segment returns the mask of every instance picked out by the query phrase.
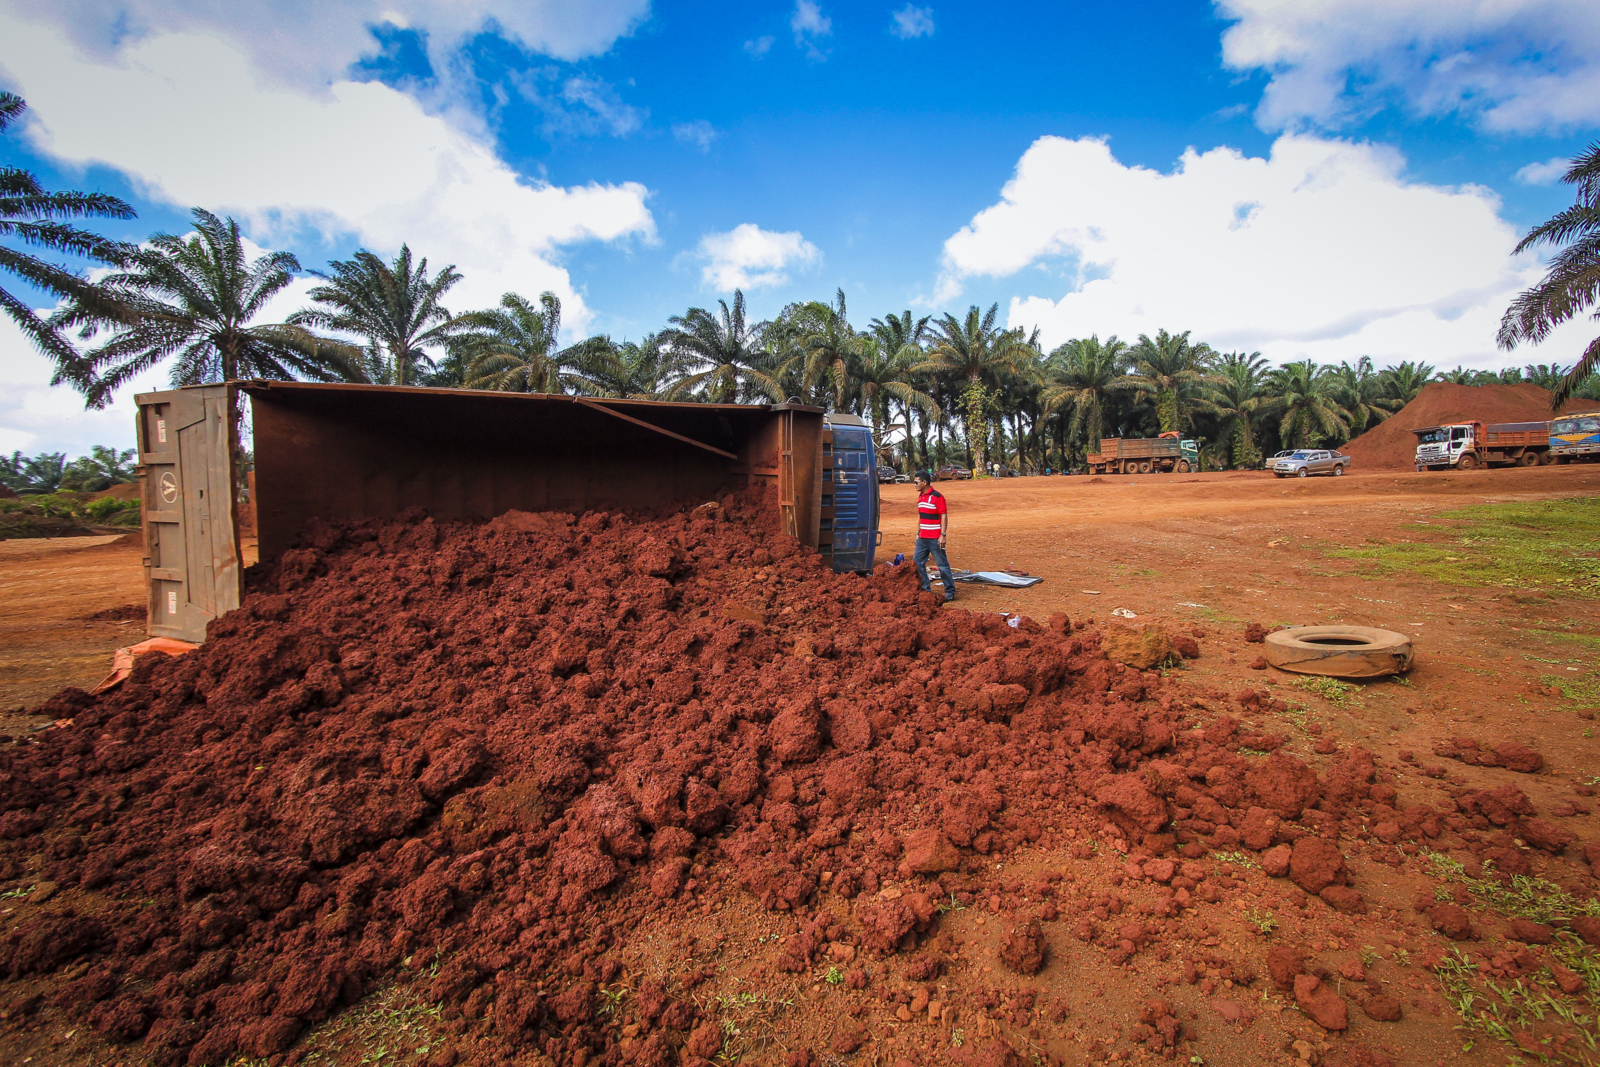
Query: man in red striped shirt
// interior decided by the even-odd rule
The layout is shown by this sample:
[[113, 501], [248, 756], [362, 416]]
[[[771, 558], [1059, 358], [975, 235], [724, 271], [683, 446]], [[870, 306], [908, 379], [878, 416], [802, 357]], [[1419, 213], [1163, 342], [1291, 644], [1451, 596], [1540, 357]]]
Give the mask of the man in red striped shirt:
[[924, 591], [932, 591], [926, 564], [930, 553], [938, 566], [943, 586], [945, 602], [955, 601], [954, 581], [946, 552], [948, 517], [946, 500], [932, 485], [932, 474], [927, 471], [919, 471], [916, 476], [916, 485], [918, 492], [918, 536], [915, 544], [914, 557], [920, 588]]

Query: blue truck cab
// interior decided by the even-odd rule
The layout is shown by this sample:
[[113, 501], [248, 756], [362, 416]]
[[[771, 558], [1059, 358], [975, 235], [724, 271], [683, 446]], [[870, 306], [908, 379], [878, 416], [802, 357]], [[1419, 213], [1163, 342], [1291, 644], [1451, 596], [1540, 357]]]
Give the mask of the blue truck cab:
[[1600, 459], [1600, 410], [1556, 417], [1550, 425], [1550, 456], [1563, 462], [1569, 462], [1574, 459]]
[[824, 418], [821, 452], [820, 519], [817, 548], [837, 572], [871, 572], [875, 561], [875, 550], [881, 539], [879, 528], [879, 496], [876, 447], [870, 425], [857, 416], [830, 412]]

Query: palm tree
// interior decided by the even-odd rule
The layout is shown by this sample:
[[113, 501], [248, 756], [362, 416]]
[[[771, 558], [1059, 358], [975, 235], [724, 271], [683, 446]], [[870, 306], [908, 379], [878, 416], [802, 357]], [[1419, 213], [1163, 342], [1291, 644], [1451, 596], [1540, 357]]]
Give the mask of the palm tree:
[[540, 294], [538, 307], [517, 293], [505, 293], [498, 308], [464, 314], [454, 320], [460, 331], [451, 338], [451, 354], [463, 362], [465, 388], [532, 393], [564, 393], [570, 385], [577, 392], [594, 392], [591, 373], [612, 356], [609, 339], [595, 336], [564, 349], [556, 350], [561, 314], [560, 299], [551, 291]]
[[1215, 414], [1220, 420], [1217, 436], [1219, 446], [1226, 442], [1226, 456], [1234, 468], [1252, 468], [1261, 457], [1254, 440], [1254, 419], [1262, 406], [1267, 362], [1259, 352], [1249, 354], [1230, 352], [1220, 358], [1215, 367], [1218, 380], [1212, 387], [1211, 399]]
[[672, 379], [683, 372], [663, 345], [663, 334], [649, 334], [640, 342], [625, 341], [619, 344], [612, 344], [607, 337], [592, 340], [605, 341], [610, 351], [609, 358], [598, 361], [577, 385], [577, 392], [592, 396], [625, 399], [658, 399]]
[[1566, 376], [1568, 370], [1559, 365], [1547, 364], [1527, 365], [1519, 375], [1521, 379], [1553, 392], [1560, 388], [1561, 382]]
[[1351, 435], [1359, 435], [1372, 426], [1388, 418], [1394, 412], [1393, 401], [1382, 396], [1382, 382], [1380, 376], [1374, 372], [1371, 357], [1361, 356], [1353, 366], [1346, 361], [1337, 368], [1330, 368], [1334, 398], [1349, 417]]
[[987, 383], [993, 384], [1002, 373], [1021, 374], [1032, 365], [1035, 347], [1020, 329], [1000, 330], [995, 327], [998, 310], [997, 302], [985, 313], [973, 304], [962, 321], [947, 312], [931, 329], [933, 342], [926, 359], [911, 369], [948, 375], [965, 382], [962, 398], [968, 441], [974, 463], [980, 468], [985, 464]]
[[[892, 351], [884, 348], [875, 336], [859, 341], [859, 350], [850, 368], [850, 400], [857, 409], [867, 414], [874, 428], [874, 440], [881, 440], [883, 428], [890, 423], [890, 400], [898, 400], [908, 414], [913, 410], [931, 414], [939, 414], [939, 406], [932, 396], [916, 388], [911, 379], [913, 367], [920, 361], [921, 351], [911, 344]], [[905, 429], [908, 435], [910, 427], [908, 419]]]
[[1142, 334], [1131, 352], [1135, 371], [1124, 379], [1122, 383], [1140, 395], [1153, 398], [1161, 433], [1184, 430], [1190, 410], [1209, 410], [1209, 403], [1198, 392], [1199, 388], [1216, 381], [1208, 369], [1215, 354], [1206, 343], [1193, 344], [1189, 340], [1189, 330], [1175, 335], [1161, 329], [1154, 339]]
[[1334, 380], [1326, 368], [1319, 368], [1311, 359], [1278, 367], [1268, 377], [1268, 398], [1261, 408], [1264, 415], [1279, 416], [1278, 429], [1282, 444], [1294, 448], [1308, 447], [1320, 439], [1348, 436], [1349, 428], [1348, 417], [1333, 398]]
[[720, 317], [702, 308], [690, 308], [685, 315], [670, 318], [671, 329], [663, 332], [662, 341], [673, 357], [691, 369], [665, 390], [665, 399], [685, 399], [699, 392], [712, 403], [732, 403], [744, 397], [759, 395], [780, 402], [785, 398], [770, 358], [760, 345], [765, 324], [748, 325], [742, 291], [736, 288], [732, 307], [719, 299]]
[[1129, 345], [1113, 335], [1102, 343], [1096, 334], [1086, 338], [1070, 340], [1053, 351], [1047, 360], [1044, 373], [1046, 382], [1041, 398], [1042, 413], [1047, 415], [1072, 409], [1072, 417], [1068, 435], [1075, 441], [1083, 434], [1085, 452], [1098, 450], [1104, 434], [1105, 407], [1130, 368]]
[[[81, 229], [63, 220], [95, 217], [123, 220], [135, 218], [135, 210], [118, 198], [100, 193], [46, 192], [35, 175], [24, 169], [0, 166], [0, 236], [26, 246], [64, 255], [74, 255], [111, 266], [123, 266], [128, 250], [124, 244]], [[79, 275], [15, 247], [0, 245], [0, 269], [59, 300], [76, 300], [111, 317], [124, 313]], [[59, 332], [16, 295], [0, 287], [0, 306], [37, 348], [57, 364], [53, 385], [69, 380], [82, 387], [84, 379], [77, 351]], [[26, 111], [25, 101], [10, 92], [0, 92], [0, 133], [8, 129]]]
[[436, 366], [427, 349], [445, 346], [461, 327], [441, 303], [443, 295], [462, 278], [449, 264], [430, 280], [425, 257], [414, 264], [410, 248], [403, 244], [392, 265], [363, 248], [349, 261], [332, 261], [329, 272], [309, 272], [327, 282], [307, 294], [318, 306], [299, 311], [288, 320], [299, 325], [338, 331], [365, 339], [365, 370], [368, 380], [395, 385], [411, 385]]
[[[1594, 142], [1573, 163], [1561, 180], [1577, 188], [1576, 204], [1530, 231], [1512, 252], [1518, 254], [1538, 245], [1562, 246], [1543, 281], [1514, 300], [1503, 317], [1496, 341], [1507, 351], [1523, 341], [1537, 344], [1546, 339], [1555, 327], [1589, 309], [1600, 296], [1600, 142]], [[1600, 336], [1591, 342], [1552, 394], [1552, 411], [1557, 411], [1591, 373], [1600, 368]], [[1590, 317], [1600, 320], [1600, 311]]]
[[839, 288], [834, 305], [813, 300], [792, 309], [786, 318], [797, 333], [803, 387], [809, 391], [827, 381], [832, 405], [842, 407], [851, 388], [851, 369], [861, 356], [861, 338], [849, 324], [844, 291]]
[[1414, 400], [1423, 387], [1435, 376], [1434, 368], [1427, 363], [1406, 361], [1386, 368], [1379, 375], [1384, 399], [1390, 401], [1392, 409], [1397, 411]]
[[237, 222], [197, 208], [192, 211], [195, 233], [183, 237], [158, 233], [142, 246], [128, 251], [124, 269], [103, 279], [91, 299], [73, 299], [49, 320], [57, 327], [78, 327], [84, 341], [108, 332], [106, 340], [82, 356], [82, 384], [91, 407], [104, 407], [117, 389], [134, 376], [172, 359], [170, 379], [174, 386], [250, 378], [340, 380], [359, 375], [354, 350], [293, 324], [251, 324], [267, 303], [291, 283], [300, 266], [292, 253], [267, 253], [249, 262]]
[[44, 494], [53, 493], [59, 487], [66, 470], [66, 453], [43, 453], [29, 458], [17, 450], [9, 458], [0, 453], [0, 484], [20, 495]]
[[137, 452], [132, 449], [122, 451], [102, 445], [93, 445], [89, 455], [79, 457], [66, 466], [61, 481], [61, 488], [78, 491], [99, 492], [113, 485], [130, 483], [138, 479], [134, 462]]
[[914, 319], [908, 308], [900, 315], [890, 313], [882, 319], [873, 318], [867, 331], [886, 352], [898, 353], [908, 346], [919, 349], [926, 334], [931, 316]]

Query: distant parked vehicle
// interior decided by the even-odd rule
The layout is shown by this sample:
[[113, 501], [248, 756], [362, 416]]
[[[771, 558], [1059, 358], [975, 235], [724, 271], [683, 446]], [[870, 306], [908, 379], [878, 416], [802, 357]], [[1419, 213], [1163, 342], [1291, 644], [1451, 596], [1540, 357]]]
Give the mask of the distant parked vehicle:
[[1178, 433], [1168, 432], [1154, 438], [1143, 439], [1113, 438], [1102, 439], [1100, 452], [1086, 456], [1090, 474], [1107, 474], [1187, 473], [1200, 467], [1197, 441], [1181, 439]]
[[1550, 443], [1549, 456], [1555, 461], [1564, 463], [1577, 459], [1600, 460], [1600, 411], [1558, 417], [1550, 425]]
[[1349, 465], [1353, 462], [1351, 457], [1338, 451], [1301, 449], [1287, 454], [1280, 453], [1274, 460], [1272, 469], [1277, 477], [1306, 477], [1313, 474], [1326, 474], [1334, 476], [1342, 476]]
[[898, 472], [893, 466], [885, 465], [879, 465], [877, 468], [877, 480], [881, 483], [888, 484], [892, 484], [896, 482], [898, 476]]
[[972, 470], [955, 466], [944, 466], [934, 472], [934, 481], [949, 480], [968, 480], [972, 478]]

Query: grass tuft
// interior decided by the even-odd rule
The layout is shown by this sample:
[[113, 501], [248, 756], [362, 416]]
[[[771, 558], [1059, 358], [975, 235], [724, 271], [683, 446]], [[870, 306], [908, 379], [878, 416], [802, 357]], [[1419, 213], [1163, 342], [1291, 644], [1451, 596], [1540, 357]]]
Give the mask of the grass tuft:
[[1316, 695], [1340, 708], [1352, 704], [1360, 705], [1361, 701], [1355, 696], [1359, 688], [1351, 683], [1341, 681], [1335, 678], [1319, 676], [1304, 676], [1296, 680], [1294, 684], [1297, 689]]
[[1574, 918], [1589, 915], [1600, 915], [1600, 900], [1580, 900], [1558, 885], [1536, 876], [1514, 875], [1504, 883], [1492, 877], [1493, 864], [1484, 863], [1485, 877], [1476, 878], [1467, 874], [1462, 863], [1440, 853], [1428, 851], [1425, 855], [1436, 877], [1463, 885], [1484, 906], [1508, 917], [1521, 917], [1545, 924], [1570, 922]]

